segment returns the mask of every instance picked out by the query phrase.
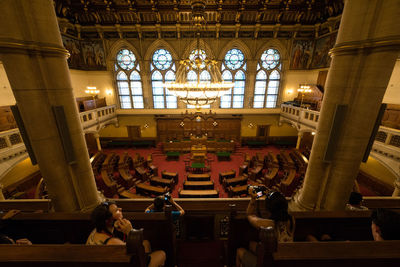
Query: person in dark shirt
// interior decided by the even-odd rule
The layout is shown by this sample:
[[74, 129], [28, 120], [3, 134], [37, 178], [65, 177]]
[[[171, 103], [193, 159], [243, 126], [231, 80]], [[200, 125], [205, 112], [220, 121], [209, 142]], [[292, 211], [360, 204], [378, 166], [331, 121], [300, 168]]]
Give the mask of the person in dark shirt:
[[165, 205], [167, 204], [171, 204], [174, 208], [178, 209], [175, 212], [175, 210], [171, 212], [171, 215], [174, 222], [176, 222], [179, 218], [179, 217], [184, 215], [185, 213], [184, 209], [178, 204], [177, 204], [169, 193], [166, 194], [161, 196], [156, 197], [154, 200], [153, 204], [152, 204], [146, 208], [145, 212], [147, 213], [154, 212], [163, 212], [165, 209]]
[[392, 240], [400, 240], [400, 214], [392, 210], [380, 208], [373, 211], [371, 217], [372, 222], [371, 225], [372, 234], [375, 241]]

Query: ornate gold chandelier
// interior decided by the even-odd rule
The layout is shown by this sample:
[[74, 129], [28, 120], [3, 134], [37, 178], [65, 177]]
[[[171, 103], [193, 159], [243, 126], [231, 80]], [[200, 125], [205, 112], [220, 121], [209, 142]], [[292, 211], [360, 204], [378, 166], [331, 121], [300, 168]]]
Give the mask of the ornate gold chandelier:
[[176, 78], [175, 82], [170, 82], [164, 83], [164, 87], [171, 93], [178, 97], [178, 99], [190, 105], [193, 105], [199, 107], [210, 104], [216, 101], [218, 98], [227, 93], [234, 87], [234, 83], [223, 81], [220, 70], [219, 70], [217, 61], [212, 59], [207, 58], [205, 50], [200, 47], [200, 32], [205, 23], [204, 15], [205, 3], [202, 1], [192, 1], [192, 14], [196, 30], [196, 49], [192, 51], [188, 58], [180, 61], [180, 65], [176, 73]]

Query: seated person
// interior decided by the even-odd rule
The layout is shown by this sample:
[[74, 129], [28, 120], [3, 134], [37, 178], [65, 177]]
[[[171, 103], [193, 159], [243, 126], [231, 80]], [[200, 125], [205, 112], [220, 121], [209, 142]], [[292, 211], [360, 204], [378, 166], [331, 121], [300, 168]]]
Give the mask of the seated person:
[[[108, 201], [102, 203], [95, 208], [91, 214], [91, 218], [95, 225], [95, 229], [91, 233], [88, 238], [86, 244], [89, 245], [125, 245], [124, 241], [126, 237], [133, 228], [131, 222], [123, 217], [122, 210], [113, 201]], [[156, 267], [163, 266], [166, 259], [165, 251], [155, 251], [151, 253], [150, 243], [144, 239], [143, 244], [146, 253], [149, 253], [150, 259], [148, 265], [150, 267]], [[117, 236], [119, 232], [123, 234], [122, 239]], [[114, 231], [115, 228], [118, 231]]]
[[9, 244], [26, 245], [32, 245], [31, 241], [25, 238], [14, 240], [6, 235], [0, 234], [0, 244]]
[[169, 193], [164, 194], [155, 198], [153, 204], [152, 204], [146, 208], [145, 212], [147, 213], [154, 212], [162, 212], [165, 210], [165, 206], [166, 204], [170, 204], [175, 207], [178, 211], [172, 211], [171, 214], [173, 221], [176, 222], [179, 218], [179, 217], [184, 215], [185, 213], [184, 209], [178, 204], [177, 204]]
[[400, 240], [400, 214], [394, 211], [387, 209], [380, 208], [373, 211], [371, 217], [372, 221], [371, 226], [372, 234], [375, 241], [392, 240]]
[[346, 203], [346, 210], [358, 211], [359, 210], [368, 210], [368, 208], [364, 206], [361, 205], [363, 200], [363, 198], [361, 194], [357, 192], [351, 192], [351, 194], [349, 200], [347, 205]]
[[[278, 242], [289, 242], [293, 241], [295, 222], [292, 216], [288, 215], [288, 204], [286, 198], [279, 192], [271, 191], [273, 192], [268, 193], [265, 199], [265, 206], [270, 215], [268, 219], [261, 218], [256, 215], [256, 210], [255, 205], [257, 196], [259, 196], [256, 191], [259, 187], [248, 186], [248, 192], [251, 197], [251, 199], [247, 208], [247, 217], [250, 224], [254, 227], [258, 229], [261, 227], [273, 227], [277, 238]], [[241, 247], [237, 250], [236, 261], [236, 267], [255, 267], [257, 263], [257, 255], [256, 257], [257, 246], [256, 242], [251, 241], [249, 245], [250, 251]]]

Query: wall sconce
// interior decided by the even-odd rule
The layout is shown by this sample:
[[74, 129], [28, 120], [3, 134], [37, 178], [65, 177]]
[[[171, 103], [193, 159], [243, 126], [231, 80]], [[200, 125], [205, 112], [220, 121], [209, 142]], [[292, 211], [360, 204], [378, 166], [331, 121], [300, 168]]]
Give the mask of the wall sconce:
[[313, 131], [312, 133], [311, 131], [311, 135], [313, 135], [313, 136], [317, 133]]
[[183, 121], [179, 124], [182, 128], [184, 125], [185, 125]]
[[87, 86], [85, 92], [87, 94], [95, 95], [99, 93], [101, 91], [99, 90], [98, 90], [96, 86]]
[[293, 89], [287, 89], [286, 92], [286, 94], [290, 95], [293, 94]]
[[143, 126], [144, 130], [145, 129], [149, 128], [149, 124], [147, 123], [146, 122]]
[[252, 129], [254, 128], [254, 124], [250, 122], [248, 125], [249, 128]]
[[111, 89], [106, 89], [106, 95], [111, 96], [113, 92]]
[[215, 127], [219, 124], [215, 121], [212, 123], [214, 127]]

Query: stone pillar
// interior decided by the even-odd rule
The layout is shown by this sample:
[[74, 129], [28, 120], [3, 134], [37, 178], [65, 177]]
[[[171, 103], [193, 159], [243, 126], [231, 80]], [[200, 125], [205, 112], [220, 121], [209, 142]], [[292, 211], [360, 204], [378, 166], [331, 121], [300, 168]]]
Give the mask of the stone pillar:
[[301, 141], [304, 133], [302, 132], [298, 132], [298, 136], [296, 145], [296, 149], [299, 149], [300, 147]]
[[94, 139], [95, 138], [98, 151], [101, 151], [102, 149], [100, 141], [99, 137], [100, 139], [100, 137], [98, 133], [95, 133], [94, 135]]
[[[397, 22], [400, 15], [400, 2], [396, 0], [372, 0], [368, 1], [358, 0], [347, 0], [345, 5], [335, 47], [331, 50], [332, 60], [327, 79], [326, 87], [317, 132], [314, 141], [306, 175], [302, 189], [295, 196], [290, 204], [291, 209], [301, 209], [310, 210], [314, 209], [333, 210], [339, 210], [344, 209], [359, 170], [360, 164], [369, 139], [386, 89], [397, 57], [400, 49], [400, 28]], [[333, 160], [329, 163], [323, 161], [337, 104], [346, 104], [348, 108], [333, 151]]]
[[[3, 13], [0, 17], [0, 59], [2, 60], [18, 106], [42, 174], [46, 182], [50, 197], [56, 211], [75, 211], [88, 209], [96, 205], [100, 201], [89, 159], [77, 108], [74, 97], [66, 58], [68, 53], [63, 46], [54, 9], [53, 1], [48, 0], [25, 1], [21, 0], [5, 0], [0, 2], [0, 9]], [[69, 164], [66, 160], [61, 140], [51, 106], [63, 106], [65, 113], [76, 161]]]

